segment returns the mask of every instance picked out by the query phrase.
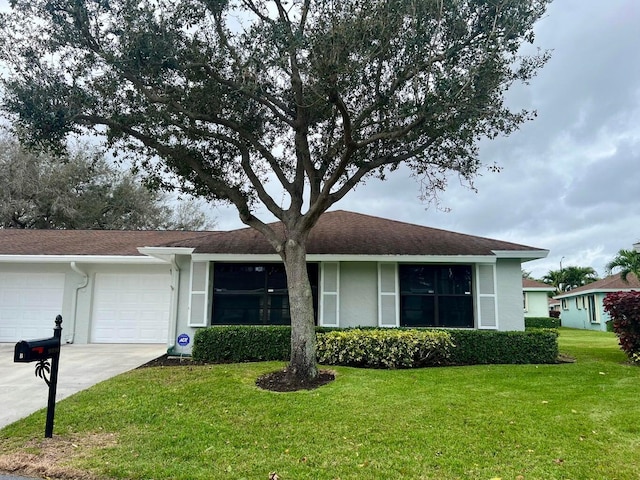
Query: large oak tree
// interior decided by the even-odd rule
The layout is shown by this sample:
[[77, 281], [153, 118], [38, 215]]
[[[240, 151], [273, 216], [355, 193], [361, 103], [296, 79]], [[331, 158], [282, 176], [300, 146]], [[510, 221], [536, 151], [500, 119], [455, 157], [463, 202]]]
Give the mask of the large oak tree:
[[[533, 42], [533, 25], [545, 11], [546, 0], [11, 0], [13, 10], [1, 17], [1, 54], [11, 73], [5, 76], [4, 109], [12, 114], [16, 131], [30, 144], [60, 144], [69, 135], [94, 130], [105, 135], [112, 147], [134, 153], [159, 186], [170, 183], [166, 174], [172, 173], [183, 190], [214, 200], [235, 204], [242, 222], [263, 234], [283, 260], [288, 278], [292, 324], [292, 349], [289, 373], [301, 379], [317, 376], [311, 290], [305, 266], [305, 241], [320, 215], [365, 179], [380, 178], [403, 163], [410, 167], [432, 192], [445, 188], [449, 171], [471, 180], [479, 170], [478, 140], [512, 132], [532, 114], [522, 111], [511, 112], [504, 103], [505, 92], [515, 82], [527, 82], [546, 61], [546, 53], [522, 55], [522, 43]], [[258, 203], [263, 205], [285, 225], [281, 234], [255, 215]]]

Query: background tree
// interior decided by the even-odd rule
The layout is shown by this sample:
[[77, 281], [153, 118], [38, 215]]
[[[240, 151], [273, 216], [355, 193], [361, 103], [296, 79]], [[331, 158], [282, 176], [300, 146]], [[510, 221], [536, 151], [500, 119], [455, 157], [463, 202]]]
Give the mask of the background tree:
[[550, 270], [542, 279], [543, 282], [555, 287], [557, 292], [561, 292], [570, 288], [574, 288], [591, 283], [599, 279], [596, 271], [591, 267], [568, 266], [560, 270]]
[[64, 160], [51, 155], [30, 153], [22, 149], [17, 142], [4, 138], [0, 142], [0, 228], [70, 229], [181, 229], [186, 230], [201, 229], [210, 225], [203, 211], [198, 209], [197, 204], [182, 202], [173, 206], [168, 202], [165, 194], [145, 188], [131, 173], [120, 171], [106, 162], [103, 156], [85, 147], [74, 151]]
[[622, 280], [626, 282], [629, 274], [634, 274], [640, 280], [640, 251], [620, 249], [613, 260], [608, 263], [605, 267], [607, 274], [611, 274], [613, 270], [617, 270], [619, 269]]
[[[532, 114], [510, 111], [504, 104], [504, 94], [514, 82], [527, 82], [546, 61], [546, 53], [522, 55], [521, 44], [533, 41], [533, 24], [543, 13], [549, 0], [361, 0], [357, 1], [305, 0], [290, 2], [282, 0], [12, 0], [12, 11], [0, 17], [0, 54], [7, 65], [4, 104], [23, 140], [30, 144], [61, 144], [68, 135], [96, 128], [107, 135], [109, 146], [132, 153], [158, 186], [166, 186], [169, 171], [183, 191], [236, 205], [241, 221], [262, 233], [282, 258], [288, 278], [292, 327], [292, 354], [288, 374], [301, 380], [317, 377], [312, 295], [306, 268], [306, 241], [319, 216], [365, 179], [380, 178], [403, 163], [410, 167], [431, 193], [445, 189], [450, 171], [469, 181], [480, 171], [477, 140], [514, 132]], [[284, 229], [274, 229], [253, 213], [260, 202], [283, 223]], [[267, 189], [267, 180], [277, 184]]]

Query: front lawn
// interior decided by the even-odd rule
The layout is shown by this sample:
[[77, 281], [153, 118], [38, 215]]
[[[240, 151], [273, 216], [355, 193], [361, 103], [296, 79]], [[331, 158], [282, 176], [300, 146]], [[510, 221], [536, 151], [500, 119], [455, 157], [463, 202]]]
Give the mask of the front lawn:
[[187, 367], [161, 367], [141, 369], [119, 376], [58, 403], [54, 439], [43, 441], [44, 410], [0, 431], [0, 451], [18, 453], [0, 460], [5, 469], [9, 459], [30, 458], [32, 463], [58, 449], [66, 452], [59, 460], [76, 469], [93, 472], [97, 478], [156, 479], [267, 479], [273, 471], [280, 480], [333, 479], [633, 479], [640, 478], [640, 368], [627, 365], [613, 334], [561, 329], [559, 350], [576, 358], [576, 363], [552, 365], [504, 365], [434, 368], [415, 370], [371, 370], [337, 367], [337, 380], [316, 390], [282, 394], [259, 390], [253, 384], [259, 375], [282, 367], [281, 362]]

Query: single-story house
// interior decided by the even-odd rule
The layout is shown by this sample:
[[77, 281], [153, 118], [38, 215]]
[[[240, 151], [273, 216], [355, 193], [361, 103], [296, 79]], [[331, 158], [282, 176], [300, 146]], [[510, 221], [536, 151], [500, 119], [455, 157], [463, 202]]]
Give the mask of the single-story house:
[[606, 331], [606, 323], [610, 318], [603, 308], [603, 300], [607, 293], [623, 291], [640, 290], [640, 282], [634, 274], [628, 274], [626, 283], [618, 273], [586, 285], [570, 290], [554, 297], [561, 302], [561, 308], [562, 326], [573, 328]]
[[549, 293], [556, 291], [553, 286], [527, 278], [522, 278], [523, 290], [524, 318], [541, 317], [548, 317], [550, 309], [549, 304]]
[[[170, 349], [176, 347], [176, 338], [184, 333], [192, 339], [196, 329], [213, 325], [290, 324], [286, 280], [282, 263], [261, 234], [249, 228], [223, 232], [0, 230], [0, 342], [50, 335], [56, 313], [63, 314], [63, 341], [83, 343], [166, 343]], [[318, 325], [337, 327], [374, 326], [418, 326], [512, 330], [523, 330], [521, 262], [546, 257], [548, 250], [343, 211], [325, 212], [308, 237], [307, 259]]]

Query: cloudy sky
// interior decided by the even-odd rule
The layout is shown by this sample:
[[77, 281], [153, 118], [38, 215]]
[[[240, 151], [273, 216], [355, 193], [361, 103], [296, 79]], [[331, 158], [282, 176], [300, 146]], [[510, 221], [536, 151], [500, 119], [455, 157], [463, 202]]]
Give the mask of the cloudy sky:
[[[486, 164], [498, 163], [503, 168], [500, 173], [484, 172], [475, 182], [477, 193], [460, 185], [456, 178], [452, 178], [448, 189], [440, 198], [441, 206], [451, 210], [447, 212], [423, 204], [418, 200], [419, 186], [406, 170], [401, 170], [391, 175], [386, 182], [372, 181], [350, 193], [336, 208], [471, 234], [505, 240], [550, 250], [548, 258], [523, 264], [525, 269], [540, 277], [550, 270], [570, 265], [591, 266], [604, 276], [604, 266], [620, 248], [629, 249], [640, 236], [640, 0], [555, 0], [537, 26], [536, 46], [553, 51], [551, 59], [529, 86], [515, 89], [509, 94], [509, 103], [515, 108], [536, 109], [539, 116], [511, 136], [483, 144], [481, 155]], [[219, 229], [242, 228], [234, 209], [218, 207], [211, 210]], [[0, 0], [0, 7], [6, 7], [8, 1]]]
[[[483, 144], [481, 155], [486, 164], [497, 163], [503, 167], [500, 173], [485, 172], [475, 182], [477, 193], [460, 185], [455, 176], [440, 199], [441, 206], [451, 210], [447, 212], [420, 203], [418, 185], [407, 170], [396, 172], [384, 182], [372, 181], [350, 193], [336, 208], [348, 210], [439, 228], [514, 242], [550, 250], [548, 258], [525, 263], [523, 267], [537, 277], [569, 265], [592, 266], [602, 277], [605, 265], [620, 248], [630, 249], [640, 236], [640, 0], [554, 0], [536, 29], [536, 46], [553, 51], [551, 59], [530, 85], [510, 92], [509, 101], [515, 108], [537, 109], [538, 117], [511, 136]], [[220, 229], [242, 228], [234, 211], [218, 207], [214, 212]]]

